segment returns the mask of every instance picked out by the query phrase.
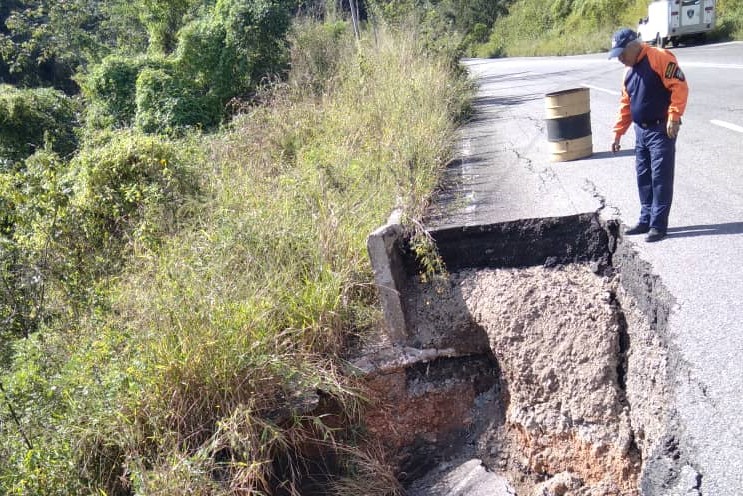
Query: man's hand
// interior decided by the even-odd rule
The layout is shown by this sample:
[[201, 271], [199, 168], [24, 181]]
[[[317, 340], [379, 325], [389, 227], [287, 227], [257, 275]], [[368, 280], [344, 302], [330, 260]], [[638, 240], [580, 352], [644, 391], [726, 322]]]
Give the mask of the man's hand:
[[680, 121], [668, 120], [667, 125], [667, 134], [669, 138], [673, 139], [677, 137], [679, 129], [680, 129], [681, 122]]
[[620, 149], [620, 144], [619, 140], [615, 140], [613, 144], [611, 146], [611, 151], [614, 153], [618, 152]]

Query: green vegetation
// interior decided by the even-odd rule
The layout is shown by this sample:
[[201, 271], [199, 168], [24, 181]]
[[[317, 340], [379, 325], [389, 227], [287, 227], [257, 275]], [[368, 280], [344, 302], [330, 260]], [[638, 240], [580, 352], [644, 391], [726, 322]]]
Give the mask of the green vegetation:
[[[259, 3], [247, 10], [226, 10], [218, 22], [213, 14], [228, 2], [219, 2], [199, 20], [184, 24], [170, 54], [110, 55], [81, 78], [87, 105], [79, 149], [70, 157], [49, 145], [17, 160], [21, 166], [0, 173], [0, 256], [4, 277], [0, 300], [4, 369], [0, 379], [0, 493], [12, 495], [127, 494], [271, 494], [281, 485], [288, 494], [300, 494], [308, 472], [328, 472], [327, 494], [395, 494], [398, 484], [379, 454], [365, 444], [360, 420], [366, 398], [344, 360], [350, 344], [379, 325], [365, 244], [366, 236], [399, 204], [413, 217], [420, 214], [450, 154], [456, 118], [462, 111], [469, 88], [451, 60], [424, 49], [425, 40], [380, 27], [357, 42], [345, 22], [295, 22], [288, 51], [274, 50], [281, 38], [259, 35], [254, 24], [230, 42], [224, 19], [270, 19], [271, 30], [277, 25], [269, 3]], [[191, 101], [222, 118], [229, 80], [241, 92], [257, 92], [221, 129], [208, 135], [174, 115], [191, 115]], [[257, 87], [258, 75], [287, 60], [293, 65], [285, 80]], [[268, 56], [241, 57], [242, 50], [270, 50]], [[210, 65], [210, 42], [223, 65]], [[329, 466], [318, 466], [327, 453]]]
[[[369, 399], [345, 361], [352, 343], [366, 339], [380, 324], [365, 246], [366, 236], [400, 205], [410, 220], [419, 219], [451, 153], [455, 126], [465, 110], [470, 89], [456, 59], [475, 50], [484, 55], [570, 53], [605, 49], [611, 32], [617, 25], [632, 25], [645, 9], [644, 1], [529, 0], [501, 1], [461, 0], [382, 2], [366, 5], [367, 24], [358, 41], [348, 24], [323, 11], [323, 5], [267, 0], [8, 0], [0, 4], [0, 210], [0, 493], [10, 495], [257, 494], [300, 494], [312, 473], [327, 494], [393, 495], [400, 491], [383, 453], [365, 443], [362, 412]], [[721, 36], [739, 36], [743, 14], [734, 0], [720, 0]], [[324, 22], [295, 17], [298, 11], [323, 12]], [[420, 252], [432, 251], [421, 237]]]
[[[481, 57], [552, 55], [564, 55], [599, 52], [608, 50], [612, 33], [621, 26], [636, 28], [639, 18], [646, 16], [649, 0], [551, 0], [546, 2], [542, 0], [515, 0], [509, 4], [508, 15], [499, 17], [495, 22], [487, 41], [474, 47], [472, 52]], [[709, 37], [714, 38], [740, 37], [743, 26], [743, 7], [736, 0], [719, 0], [718, 5], [719, 22], [717, 31]]]
[[146, 0], [135, 0], [126, 2], [121, 0], [104, 1], [98, 0], [4, 0], [0, 6], [0, 81], [24, 87], [52, 86], [69, 94], [77, 93], [78, 87], [73, 78], [74, 74], [114, 50], [136, 53], [146, 48], [147, 39], [145, 30], [138, 18], [139, 14], [148, 12]]
[[719, 32], [719, 36], [724, 39], [730, 38], [739, 39], [743, 39], [743, 3], [736, 0], [718, 0], [717, 4], [719, 15], [718, 20]]
[[[241, 2], [233, 0], [220, 0], [180, 28], [177, 39], [168, 41], [163, 39], [164, 26], [150, 27], [156, 32], [151, 41], [156, 47], [170, 49], [171, 53], [164, 50], [154, 51], [157, 55], [107, 56], [100, 64], [92, 65], [87, 76], [81, 77], [83, 92], [90, 104], [88, 123], [94, 127], [134, 126], [149, 133], [173, 133], [188, 127], [213, 128], [226, 116], [225, 106], [231, 99], [242, 97], [255, 90], [261, 78], [284, 70], [287, 54], [285, 36], [289, 26], [289, 10], [279, 1]], [[185, 12], [187, 4], [179, 4]]]
[[[96, 282], [121, 270], [125, 255], [138, 245], [153, 245], [175, 228], [185, 206], [198, 190], [195, 178], [197, 155], [186, 143], [174, 143], [129, 132], [120, 132], [109, 136], [101, 136], [78, 152], [72, 160], [66, 161], [52, 151], [42, 150], [27, 158], [19, 170], [8, 170], [0, 174], [0, 205], [3, 213], [0, 258], [4, 276], [0, 304], [4, 338], [29, 335], [42, 328], [68, 325], [100, 297], [95, 287]], [[6, 350], [13, 343], [4, 339], [2, 343]]]
[[476, 50], [477, 55], [482, 57], [505, 56], [562, 55], [597, 52], [607, 50], [612, 32], [621, 26], [635, 26], [638, 19], [646, 13], [647, 0], [608, 0], [597, 2], [593, 0], [552, 0], [548, 2], [533, 0], [515, 0], [509, 8], [509, 15], [499, 18], [496, 22], [487, 42], [479, 46]]
[[404, 29], [420, 33], [425, 45], [438, 51], [446, 51], [452, 57], [458, 57], [472, 52], [473, 48], [486, 39], [496, 20], [507, 12], [507, 7], [513, 0], [414, 0], [398, 1], [382, 0], [370, 3], [370, 10], [378, 17], [393, 25], [400, 26]]
[[149, 57], [145, 55], [130, 57], [124, 57], [117, 55], [112, 55], [103, 59], [101, 63], [93, 66], [83, 80], [82, 89], [88, 104], [86, 108], [88, 125], [94, 128], [118, 128], [130, 126], [134, 123], [137, 111], [136, 97], [137, 93], [137, 80], [141, 72], [146, 69], [150, 71], [166, 68], [170, 65], [164, 57]]
[[61, 93], [50, 88], [23, 90], [7, 85], [0, 85], [0, 171], [8, 169], [38, 150], [49, 148], [64, 156], [71, 154], [77, 147], [77, 138], [75, 131], [78, 125], [79, 103]]

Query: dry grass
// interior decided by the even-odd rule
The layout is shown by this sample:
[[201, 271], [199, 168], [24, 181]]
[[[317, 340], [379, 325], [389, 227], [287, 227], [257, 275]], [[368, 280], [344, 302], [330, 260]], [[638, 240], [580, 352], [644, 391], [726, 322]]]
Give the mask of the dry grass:
[[[400, 494], [399, 484], [378, 451], [367, 452], [356, 432], [365, 399], [342, 362], [350, 339], [375, 328], [376, 305], [365, 247], [366, 236], [385, 220], [394, 206], [404, 205], [412, 217], [420, 215], [450, 155], [455, 121], [469, 93], [465, 82], [452, 72], [450, 62], [426, 53], [413, 36], [381, 30], [358, 44], [338, 26], [304, 25], [293, 35], [308, 42], [294, 48], [293, 60], [301, 61], [287, 83], [272, 86], [261, 95], [262, 105], [247, 108], [223, 132], [206, 141], [210, 158], [200, 173], [207, 200], [191, 217], [190, 225], [160, 243], [136, 250], [137, 258], [111, 287], [110, 310], [95, 317], [73, 351], [59, 382], [73, 397], [84, 383], [88, 401], [61, 401], [68, 420], [59, 420], [61, 436], [50, 441], [56, 462], [45, 469], [60, 475], [74, 461], [84, 474], [81, 482], [64, 475], [58, 486], [117, 494], [190, 494], [217, 495], [270, 494], [280, 486], [285, 494], [300, 494], [312, 471], [328, 472], [315, 484], [332, 484], [334, 494]], [[331, 74], [322, 84], [307, 83]], [[14, 480], [24, 480], [23, 467]]]

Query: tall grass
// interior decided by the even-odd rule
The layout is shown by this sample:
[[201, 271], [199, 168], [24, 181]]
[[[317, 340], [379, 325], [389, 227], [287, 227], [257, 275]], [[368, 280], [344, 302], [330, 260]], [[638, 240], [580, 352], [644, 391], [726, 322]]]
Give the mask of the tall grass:
[[[41, 335], [19, 347], [13, 373], [4, 376], [9, 402], [25, 413], [17, 426], [3, 413], [0, 482], [6, 494], [223, 494], [301, 494], [310, 471], [346, 476], [342, 481], [328, 481], [328, 494], [358, 494], [360, 484], [374, 485], [364, 494], [396, 494], [396, 481], [379, 456], [365, 452], [357, 431], [365, 396], [344, 361], [351, 339], [376, 327], [378, 317], [364, 239], [397, 206], [404, 206], [411, 216], [420, 215], [452, 151], [453, 128], [469, 91], [464, 80], [452, 70], [451, 62], [425, 52], [416, 38], [381, 29], [357, 43], [342, 25], [298, 24], [294, 36], [295, 71], [286, 83], [276, 84], [259, 95], [262, 105], [249, 107], [220, 133], [204, 142], [210, 158], [201, 171], [206, 200], [187, 226], [157, 245], [139, 247], [124, 273], [108, 284], [109, 305], [79, 321], [79, 327], [46, 339]], [[32, 440], [33, 448], [24, 445], [21, 432]]]

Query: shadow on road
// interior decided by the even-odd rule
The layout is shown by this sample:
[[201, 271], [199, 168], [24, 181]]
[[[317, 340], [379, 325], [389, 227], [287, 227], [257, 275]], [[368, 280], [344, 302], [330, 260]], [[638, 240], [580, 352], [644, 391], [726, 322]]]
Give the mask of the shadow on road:
[[526, 94], [528, 95], [492, 97], [483, 97], [475, 98], [473, 102], [477, 106], [510, 106], [519, 105], [531, 101], [542, 99], [544, 95], [530, 94]]
[[635, 154], [634, 149], [628, 149], [624, 150], [620, 150], [619, 152], [603, 151], [594, 153], [589, 157], [583, 160], [589, 160], [606, 159], [610, 158], [619, 157], [634, 156]]
[[668, 238], [675, 237], [694, 237], [712, 235], [718, 235], [743, 234], [743, 222], [732, 222], [730, 223], [684, 226], [669, 228], [667, 232]]

